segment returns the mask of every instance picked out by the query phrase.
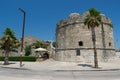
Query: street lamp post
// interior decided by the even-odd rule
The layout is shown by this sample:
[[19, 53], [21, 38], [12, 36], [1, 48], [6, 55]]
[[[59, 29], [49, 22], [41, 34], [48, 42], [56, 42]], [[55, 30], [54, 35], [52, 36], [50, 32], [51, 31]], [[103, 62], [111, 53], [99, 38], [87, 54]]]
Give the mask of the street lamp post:
[[24, 15], [23, 20], [22, 33], [21, 46], [21, 47], [20, 60], [20, 67], [22, 67], [22, 60], [23, 48], [24, 37], [24, 33], [25, 23], [26, 17], [26, 13], [23, 9], [19, 8], [19, 9]]

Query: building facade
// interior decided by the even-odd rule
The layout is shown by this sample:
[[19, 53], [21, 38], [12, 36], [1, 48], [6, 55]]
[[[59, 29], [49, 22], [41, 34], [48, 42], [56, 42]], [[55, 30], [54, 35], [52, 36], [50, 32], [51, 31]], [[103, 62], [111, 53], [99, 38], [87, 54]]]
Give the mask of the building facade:
[[[82, 61], [93, 62], [94, 60], [94, 54], [92, 38], [91, 31], [88, 27], [84, 25], [84, 22], [86, 15], [89, 13], [87, 12], [82, 15], [78, 14], [79, 13], [74, 13], [70, 14], [68, 18], [64, 20], [62, 20], [57, 24], [56, 31], [56, 44], [57, 42], [56, 52], [54, 56], [54, 59], [60, 61]], [[113, 28], [111, 26], [112, 23], [110, 19], [105, 16], [106, 15], [101, 14], [102, 22], [99, 26], [95, 28], [96, 40], [96, 45], [98, 57], [99, 62], [100, 61], [109, 60], [113, 58], [114, 58], [115, 54], [114, 44], [113, 33]]]

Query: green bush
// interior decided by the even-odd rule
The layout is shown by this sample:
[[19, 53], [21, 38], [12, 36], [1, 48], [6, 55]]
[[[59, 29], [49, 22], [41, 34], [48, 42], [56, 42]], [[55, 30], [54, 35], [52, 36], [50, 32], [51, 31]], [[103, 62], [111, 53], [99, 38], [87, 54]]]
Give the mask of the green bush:
[[[22, 59], [22, 61], [36, 61], [36, 57], [32, 56], [23, 56]], [[9, 57], [9, 61], [20, 61], [20, 56], [16, 56], [14, 57]], [[4, 61], [4, 57], [1, 57], [0, 55], [0, 61]]]
[[1, 57], [0, 55], [0, 61], [4, 61], [4, 57]]
[[27, 45], [25, 48], [25, 56], [29, 56], [31, 53], [31, 45]]

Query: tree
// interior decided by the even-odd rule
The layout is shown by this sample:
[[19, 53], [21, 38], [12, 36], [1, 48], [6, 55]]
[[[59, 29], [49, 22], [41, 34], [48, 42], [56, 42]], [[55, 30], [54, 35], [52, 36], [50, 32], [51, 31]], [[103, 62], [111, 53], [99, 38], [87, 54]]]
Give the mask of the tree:
[[6, 28], [4, 32], [3, 33], [3, 37], [1, 39], [1, 44], [0, 42], [1, 49], [5, 50], [5, 54], [4, 63], [6, 65], [10, 64], [8, 63], [9, 59], [8, 61], [9, 56], [9, 52], [12, 51], [18, 51], [15, 49], [19, 47], [19, 45], [20, 45], [18, 40], [16, 39], [15, 34], [10, 28]]
[[31, 45], [26, 45], [25, 50], [25, 56], [29, 56], [31, 53]]
[[97, 68], [98, 68], [98, 61], [96, 47], [96, 38], [95, 31], [95, 27], [99, 26], [101, 23], [101, 19], [100, 12], [95, 9], [96, 8], [92, 8], [90, 9], [89, 10], [89, 14], [86, 16], [84, 24], [88, 26], [89, 29], [90, 27], [92, 34], [93, 47], [94, 51], [94, 67]]
[[55, 47], [57, 47], [57, 43], [55, 42], [52, 43], [53, 47], [57, 48]]
[[[101, 26], [102, 34], [102, 40], [103, 48], [104, 48], [103, 53], [104, 55], [103, 54], [104, 61], [107, 61], [107, 56], [106, 51], [105, 38], [105, 31], [103, 26], [103, 22], [101, 22]], [[107, 24], [112, 28], [113, 28], [112, 22], [111, 24]]]
[[39, 48], [39, 47], [43, 48], [47, 48], [48, 44], [38, 41], [37, 41], [31, 45], [35, 47], [33, 48]]

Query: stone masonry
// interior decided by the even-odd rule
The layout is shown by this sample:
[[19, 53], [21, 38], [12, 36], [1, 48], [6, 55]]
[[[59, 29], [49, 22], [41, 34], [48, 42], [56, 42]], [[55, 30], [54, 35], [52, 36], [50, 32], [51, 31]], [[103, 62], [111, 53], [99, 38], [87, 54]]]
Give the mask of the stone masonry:
[[[93, 62], [94, 60], [94, 54], [92, 38], [91, 31], [88, 27], [84, 25], [84, 20], [88, 12], [87, 12], [82, 15], [78, 14], [79, 13], [74, 13], [70, 14], [68, 18], [64, 20], [62, 20], [57, 24], [56, 31], [56, 44], [57, 42], [56, 52], [54, 56], [54, 59], [60, 61], [80, 61]], [[95, 28], [96, 38], [96, 45], [98, 56], [98, 60], [101, 61], [107, 61], [113, 59], [115, 55], [114, 43], [113, 36], [113, 28], [109, 26], [112, 24], [112, 23], [110, 19], [108, 18], [103, 14], [101, 14], [102, 22], [99, 26]]]

